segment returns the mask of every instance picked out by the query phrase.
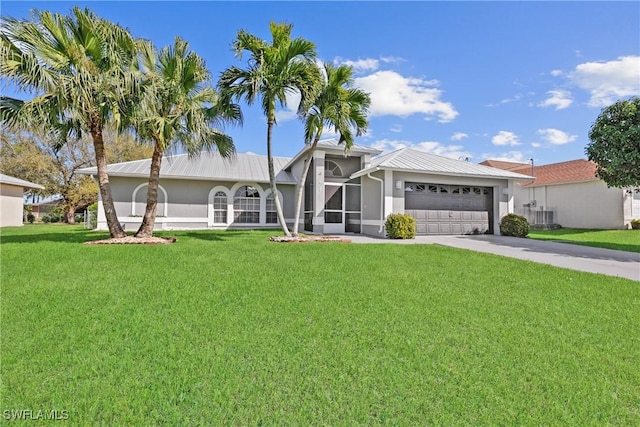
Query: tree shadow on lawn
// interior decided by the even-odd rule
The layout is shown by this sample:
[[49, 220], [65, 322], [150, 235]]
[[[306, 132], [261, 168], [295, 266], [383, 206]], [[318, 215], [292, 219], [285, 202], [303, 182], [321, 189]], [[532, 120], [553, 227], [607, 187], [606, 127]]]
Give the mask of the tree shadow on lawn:
[[[254, 238], [266, 230], [247, 230], [243, 229], [221, 230], [206, 230], [193, 230], [169, 231], [163, 231], [159, 233], [154, 233], [154, 235], [165, 237], [177, 237], [175, 238], [185, 237], [197, 240], [212, 241], [224, 241], [238, 239]], [[265, 240], [269, 238], [266, 236]]]
[[54, 233], [49, 232], [41, 233], [8, 235], [4, 232], [0, 234], [0, 244], [29, 243], [50, 242], [65, 243], [80, 244], [89, 241], [104, 239], [109, 237], [108, 233], [98, 232], [91, 230], [74, 230], [70, 229]]

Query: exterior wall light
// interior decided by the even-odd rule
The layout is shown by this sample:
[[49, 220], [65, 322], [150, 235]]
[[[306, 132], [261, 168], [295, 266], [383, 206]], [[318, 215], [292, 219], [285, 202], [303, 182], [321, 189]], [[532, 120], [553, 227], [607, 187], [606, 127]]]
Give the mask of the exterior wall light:
[[395, 183], [395, 187], [398, 191], [399, 190], [403, 188], [403, 184], [401, 180], [397, 180]]

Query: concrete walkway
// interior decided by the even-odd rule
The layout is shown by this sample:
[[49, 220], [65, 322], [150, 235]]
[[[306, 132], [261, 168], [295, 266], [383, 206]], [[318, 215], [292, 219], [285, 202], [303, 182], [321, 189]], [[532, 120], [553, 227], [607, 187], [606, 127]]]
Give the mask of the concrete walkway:
[[554, 242], [492, 235], [436, 236], [418, 236], [414, 239], [408, 240], [396, 240], [376, 238], [360, 235], [348, 235], [353, 243], [423, 244], [438, 244], [446, 246], [505, 256], [582, 271], [626, 278], [640, 282], [640, 253], [627, 252], [601, 248]]

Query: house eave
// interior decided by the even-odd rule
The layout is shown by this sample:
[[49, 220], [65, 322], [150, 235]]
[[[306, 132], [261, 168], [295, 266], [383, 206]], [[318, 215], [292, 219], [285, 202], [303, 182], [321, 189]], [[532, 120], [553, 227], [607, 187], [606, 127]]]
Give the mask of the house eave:
[[489, 175], [471, 174], [456, 172], [433, 171], [427, 170], [421, 170], [401, 168], [382, 167], [378, 166], [357, 171], [349, 177], [352, 179], [374, 172], [382, 170], [389, 170], [395, 172], [413, 173], [446, 176], [451, 176], [471, 178], [491, 179], [512, 180], [524, 180], [528, 179], [531, 180], [535, 178], [524, 175], [516, 174], [519, 176], [505, 176]]

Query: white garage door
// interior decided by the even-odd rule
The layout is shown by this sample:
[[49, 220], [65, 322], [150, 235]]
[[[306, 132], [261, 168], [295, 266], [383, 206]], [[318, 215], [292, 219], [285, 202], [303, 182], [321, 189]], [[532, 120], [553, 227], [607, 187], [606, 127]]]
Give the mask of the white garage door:
[[416, 219], [417, 234], [480, 234], [492, 232], [493, 191], [492, 187], [483, 187], [419, 183], [406, 183], [405, 188], [405, 212]]

